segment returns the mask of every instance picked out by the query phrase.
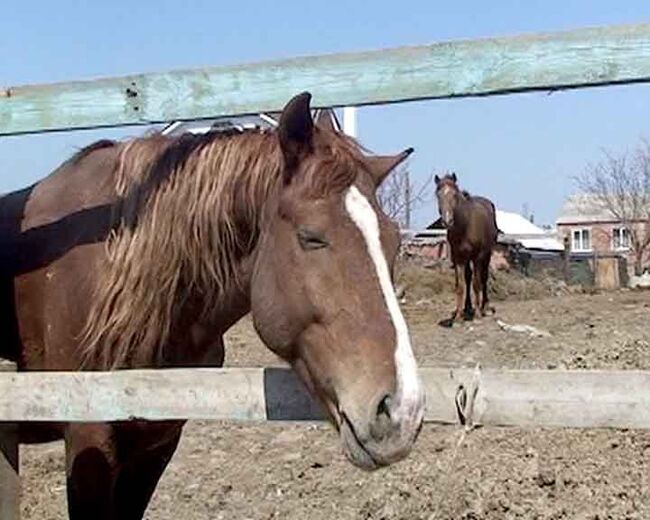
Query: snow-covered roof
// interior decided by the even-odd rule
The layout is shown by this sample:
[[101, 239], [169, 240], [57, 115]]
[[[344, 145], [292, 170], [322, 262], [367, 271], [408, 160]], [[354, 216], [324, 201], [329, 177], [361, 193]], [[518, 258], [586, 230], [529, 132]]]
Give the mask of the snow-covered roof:
[[511, 235], [545, 235], [548, 233], [545, 230], [539, 227], [521, 215], [516, 213], [503, 211], [497, 209], [496, 214], [497, 226], [504, 234]]
[[564, 248], [563, 244], [552, 234], [536, 225], [521, 215], [516, 213], [503, 211], [497, 209], [496, 215], [497, 225], [500, 231], [508, 238], [521, 244], [524, 248], [554, 251], [562, 251]]
[[518, 240], [524, 248], [529, 249], [543, 250], [550, 251], [563, 251], [564, 247], [562, 243], [557, 239], [553, 237], [542, 237], [538, 238], [522, 238]]

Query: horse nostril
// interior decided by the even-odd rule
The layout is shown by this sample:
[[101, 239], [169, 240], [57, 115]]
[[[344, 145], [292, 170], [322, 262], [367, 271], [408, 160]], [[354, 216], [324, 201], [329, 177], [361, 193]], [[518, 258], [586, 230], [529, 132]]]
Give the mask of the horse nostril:
[[390, 395], [387, 395], [382, 398], [379, 403], [377, 409], [377, 417], [381, 417], [382, 415], [390, 419], [391, 417], [390, 409], [392, 400]]
[[381, 442], [391, 435], [394, 428], [391, 417], [391, 413], [392, 399], [391, 395], [385, 395], [379, 402], [376, 409], [376, 415], [370, 426], [370, 434], [373, 439], [378, 442]]

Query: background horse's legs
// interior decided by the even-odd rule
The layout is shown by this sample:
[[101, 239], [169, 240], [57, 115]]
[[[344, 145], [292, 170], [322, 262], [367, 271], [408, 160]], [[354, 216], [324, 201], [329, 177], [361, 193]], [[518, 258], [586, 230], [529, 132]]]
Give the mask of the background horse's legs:
[[454, 323], [463, 313], [463, 304], [466, 293], [465, 287], [463, 285], [463, 278], [461, 275], [461, 269], [464, 269], [465, 264], [460, 264], [454, 263], [454, 264], [456, 299], [456, 307], [450, 319], [444, 319], [438, 323], [440, 326], [447, 327], [452, 327]]
[[[463, 319], [467, 321], [471, 321], [474, 316], [474, 310], [472, 304], [471, 294], [472, 282], [472, 277], [473, 273], [472, 271], [471, 262], [468, 260], [465, 265], [464, 271], [465, 289], [465, 302], [463, 314]], [[474, 269], [476, 275], [474, 278], [474, 284], [478, 276], [478, 275]], [[477, 303], [476, 308], [477, 310], [479, 307]]]
[[174, 453], [178, 445], [181, 435], [180, 428], [170, 439], [146, 451], [127, 455], [125, 463], [118, 471], [113, 499], [116, 512], [116, 518], [122, 520], [138, 520], [142, 519], [158, 482]]
[[478, 258], [473, 261], [473, 266], [474, 276], [472, 282], [474, 298], [474, 303], [476, 312], [483, 317], [484, 313], [483, 311], [482, 292], [483, 285], [482, 268], [483, 264], [482, 259]]
[[463, 282], [464, 279], [461, 275], [461, 270], [464, 266], [464, 264], [454, 264], [455, 274], [456, 298], [456, 308], [452, 318], [452, 322], [456, 320], [462, 315], [463, 305], [463, 301], [465, 293]]
[[65, 437], [66, 451], [66, 465], [68, 508], [70, 520], [94, 519], [101, 520], [111, 520], [115, 518], [112, 506], [111, 494], [115, 464], [115, 453], [110, 425], [104, 424], [71, 424], [66, 429]]
[[[490, 257], [486, 258], [488, 259], [484, 259], [480, 267], [479, 275], [481, 279], [482, 285], [482, 296], [481, 313], [484, 317], [486, 314], [486, 310], [489, 309], [488, 283], [489, 279]], [[491, 308], [491, 312], [495, 312], [494, 308]]]

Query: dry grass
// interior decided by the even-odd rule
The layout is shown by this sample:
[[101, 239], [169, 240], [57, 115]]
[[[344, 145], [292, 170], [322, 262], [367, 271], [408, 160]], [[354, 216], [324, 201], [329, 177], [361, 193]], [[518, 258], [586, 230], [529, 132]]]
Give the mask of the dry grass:
[[455, 282], [453, 270], [449, 267], [442, 266], [426, 267], [407, 261], [402, 261], [397, 268], [397, 285], [404, 287], [410, 300], [431, 299], [443, 295], [450, 295], [454, 293]]
[[492, 299], [500, 301], [507, 300], [530, 300], [539, 299], [555, 295], [553, 285], [548, 278], [539, 279], [531, 277], [527, 277], [517, 272], [493, 271], [490, 276], [489, 288]]
[[[405, 288], [406, 294], [409, 300], [415, 301], [453, 295], [455, 284], [454, 271], [447, 265], [442, 263], [428, 266], [406, 260], [404, 260], [397, 266], [397, 284]], [[544, 276], [537, 278], [524, 276], [518, 272], [492, 271], [490, 276], [489, 287], [491, 298], [496, 301], [511, 300], [532, 300], [574, 292], [582, 292], [572, 288], [568, 288], [563, 282], [549, 276]]]

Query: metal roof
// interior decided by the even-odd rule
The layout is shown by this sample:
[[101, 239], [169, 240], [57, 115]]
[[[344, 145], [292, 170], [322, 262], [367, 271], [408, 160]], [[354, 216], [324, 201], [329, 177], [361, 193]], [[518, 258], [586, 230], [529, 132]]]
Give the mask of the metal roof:
[[[162, 130], [162, 134], [167, 135], [177, 135], [188, 132], [196, 134], [222, 130], [225, 131], [234, 129], [242, 131], [256, 129], [271, 129], [278, 126], [281, 112], [272, 112], [249, 115], [187, 121], [177, 121], [169, 124]], [[341, 125], [337, 117], [335, 112], [331, 112], [332, 120], [335, 127], [338, 131], [342, 131]], [[312, 115], [316, 117], [320, 110], [315, 110]]]
[[177, 121], [169, 124], [161, 131], [165, 135], [177, 135], [189, 132], [195, 134], [218, 130], [229, 130], [236, 129], [241, 131], [255, 128], [266, 129], [274, 128], [278, 124], [279, 114], [271, 114], [261, 113], [263, 114], [229, 117], [222, 117], [211, 119], [188, 121]]

